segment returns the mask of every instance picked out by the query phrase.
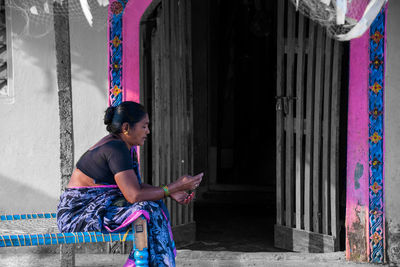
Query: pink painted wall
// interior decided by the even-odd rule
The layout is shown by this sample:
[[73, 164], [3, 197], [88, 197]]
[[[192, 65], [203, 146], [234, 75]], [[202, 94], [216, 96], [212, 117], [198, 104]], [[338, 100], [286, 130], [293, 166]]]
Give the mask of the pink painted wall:
[[123, 65], [123, 71], [122, 75], [123, 79], [122, 83], [123, 93], [123, 101], [132, 101], [139, 102], [140, 92], [140, 80], [139, 63], [140, 56], [139, 52], [140, 38], [139, 30], [141, 17], [151, 2], [153, 0], [129, 0], [129, 1], [124, 11], [123, 20], [123, 36], [124, 40], [123, 55], [122, 59]]
[[368, 246], [369, 242], [368, 237], [368, 218], [369, 196], [369, 142], [368, 92], [369, 62], [369, 30], [362, 37], [352, 40], [350, 44], [350, 63], [349, 86], [348, 130], [347, 157], [347, 192], [346, 215], [346, 259], [354, 261], [368, 261]]

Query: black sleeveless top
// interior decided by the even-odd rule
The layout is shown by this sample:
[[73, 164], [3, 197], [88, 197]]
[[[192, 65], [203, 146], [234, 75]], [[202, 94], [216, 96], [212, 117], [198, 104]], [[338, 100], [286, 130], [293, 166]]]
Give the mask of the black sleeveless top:
[[108, 184], [115, 185], [116, 183], [114, 177], [116, 173], [134, 168], [131, 155], [129, 150], [126, 145], [122, 140], [111, 140], [91, 150], [86, 151], [81, 157], [76, 164], [76, 167], [89, 177], [94, 179], [96, 184]]

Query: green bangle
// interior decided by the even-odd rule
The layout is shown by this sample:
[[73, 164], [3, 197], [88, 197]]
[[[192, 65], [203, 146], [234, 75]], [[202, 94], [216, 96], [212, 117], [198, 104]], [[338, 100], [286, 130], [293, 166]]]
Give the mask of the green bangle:
[[163, 185], [162, 188], [164, 191], [164, 196], [167, 197], [171, 194], [170, 193], [167, 185]]

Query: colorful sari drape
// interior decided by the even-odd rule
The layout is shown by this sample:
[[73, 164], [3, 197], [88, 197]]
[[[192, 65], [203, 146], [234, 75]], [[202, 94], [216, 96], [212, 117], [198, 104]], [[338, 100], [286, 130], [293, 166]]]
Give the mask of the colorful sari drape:
[[[131, 225], [133, 221], [142, 215], [147, 218], [148, 230], [148, 245], [150, 266], [175, 266], [175, 260], [176, 252], [171, 229], [168, 211], [162, 200], [156, 201], [145, 201], [132, 204], [126, 201], [122, 193], [116, 185], [102, 185], [94, 187], [68, 188], [61, 195], [57, 213], [57, 221], [58, 227], [61, 232], [76, 232], [87, 231], [114, 232], [126, 232]], [[134, 154], [132, 156], [135, 171], [141, 184], [136, 158]], [[129, 259], [133, 260], [133, 250], [129, 256]]]

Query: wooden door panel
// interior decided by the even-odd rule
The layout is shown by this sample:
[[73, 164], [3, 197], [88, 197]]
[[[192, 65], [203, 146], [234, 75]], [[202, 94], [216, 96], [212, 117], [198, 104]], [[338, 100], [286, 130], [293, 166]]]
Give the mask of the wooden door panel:
[[[193, 145], [192, 91], [191, 52], [190, 16], [191, 12], [190, 1], [166, 0], [154, 0], [141, 22], [141, 69], [141, 94], [142, 100], [149, 112], [151, 124], [151, 135], [148, 145], [143, 149], [144, 156], [142, 162], [144, 166], [145, 181], [149, 182], [156, 186], [170, 183], [185, 174], [193, 174], [193, 161], [192, 157]], [[195, 241], [195, 223], [193, 219], [193, 209], [192, 205], [181, 206], [167, 197], [166, 202], [167, 207], [170, 212], [175, 241], [179, 244]]]
[[329, 37], [324, 29], [296, 12], [291, 0], [278, 1], [277, 54], [277, 223], [275, 227], [275, 246], [291, 250], [315, 252], [335, 251], [339, 248], [338, 235], [338, 200], [339, 125], [341, 73], [340, 67], [343, 45]]

